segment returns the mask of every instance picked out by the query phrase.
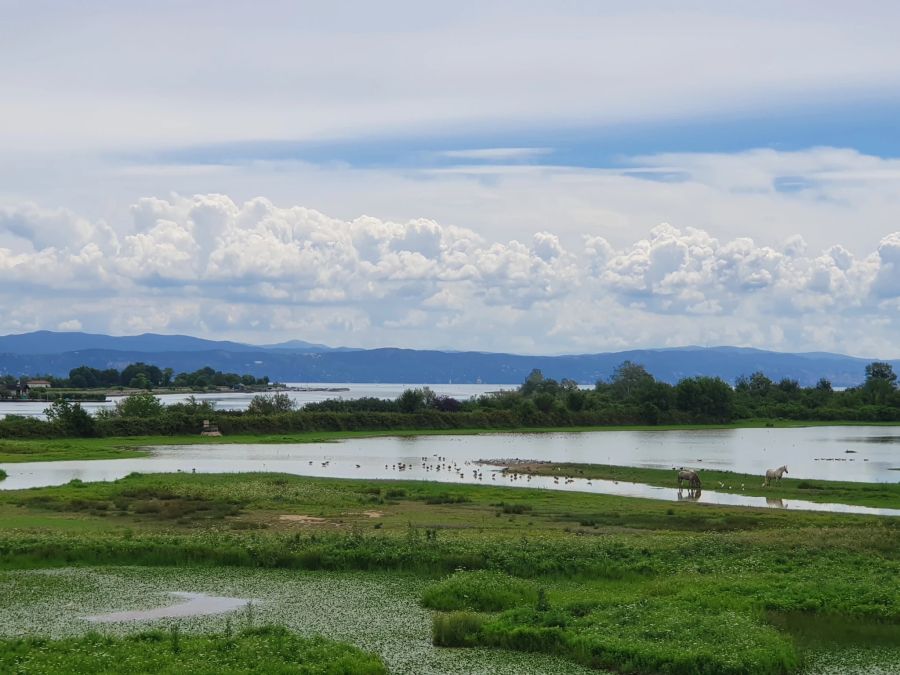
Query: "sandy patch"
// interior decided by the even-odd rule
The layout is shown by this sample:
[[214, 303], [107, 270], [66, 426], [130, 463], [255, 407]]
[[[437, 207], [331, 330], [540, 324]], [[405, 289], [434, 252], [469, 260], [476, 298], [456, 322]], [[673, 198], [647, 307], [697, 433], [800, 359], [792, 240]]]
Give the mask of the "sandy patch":
[[364, 515], [370, 518], [379, 518], [385, 515], [381, 512], [377, 511], [364, 511], [363, 514]]
[[283, 521], [312, 524], [326, 522], [324, 518], [308, 516], [309, 515], [293, 514], [283, 514], [279, 516], [279, 520]]

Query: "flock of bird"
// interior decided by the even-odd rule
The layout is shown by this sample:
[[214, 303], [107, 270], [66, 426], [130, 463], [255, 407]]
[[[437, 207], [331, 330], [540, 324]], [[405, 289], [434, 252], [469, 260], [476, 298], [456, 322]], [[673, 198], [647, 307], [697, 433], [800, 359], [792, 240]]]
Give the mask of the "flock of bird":
[[[484, 474], [478, 463], [467, 460], [461, 465], [446, 457], [435, 454], [431, 457], [421, 457], [417, 467], [428, 472], [433, 471], [437, 473], [444, 472], [455, 474], [459, 479], [465, 479], [472, 466], [471, 477], [476, 480], [483, 480]], [[532, 474], [518, 472], [507, 467], [498, 472], [489, 473], [491, 480], [496, 481], [498, 474], [512, 483], [522, 480], [529, 482], [534, 478]], [[385, 464], [383, 469], [403, 472], [417, 468], [415, 463], [398, 462], [393, 464]], [[576, 479], [569, 476], [553, 476], [553, 484], [558, 485], [562, 477], [564, 486], [575, 483]], [[814, 458], [814, 461], [854, 461], [854, 458], [824, 458]], [[720, 489], [733, 489], [731, 485], [717, 480]], [[329, 468], [331, 460], [326, 459], [320, 463], [323, 468]], [[591, 480], [586, 480], [586, 485], [592, 485]], [[361, 469], [361, 465], [357, 463], [355, 469]], [[310, 460], [308, 465], [314, 465], [314, 461]], [[739, 489], [745, 489], [743, 482]], [[856, 452], [847, 450], [848, 454]], [[612, 482], [618, 485], [618, 480]]]

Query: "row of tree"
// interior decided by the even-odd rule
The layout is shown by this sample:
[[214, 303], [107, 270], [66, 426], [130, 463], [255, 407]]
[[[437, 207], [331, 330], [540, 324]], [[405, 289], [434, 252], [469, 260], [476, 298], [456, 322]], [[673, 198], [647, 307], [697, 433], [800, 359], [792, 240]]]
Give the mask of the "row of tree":
[[900, 391], [897, 387], [897, 377], [888, 363], [874, 362], [865, 368], [865, 381], [858, 387], [836, 392], [825, 379], [806, 389], [790, 378], [775, 382], [759, 372], [738, 379], [734, 387], [715, 377], [688, 377], [673, 385], [656, 380], [643, 366], [625, 361], [610, 378], [586, 390], [573, 381], [548, 379], [535, 369], [517, 390], [496, 392], [463, 401], [436, 394], [427, 387], [408, 389], [393, 401], [374, 398], [326, 401], [308, 404], [301, 410], [287, 393], [256, 394], [245, 411], [218, 411], [209, 403], [193, 399], [166, 406], [150, 392], [132, 395], [92, 416], [76, 402], [58, 400], [47, 409], [47, 422], [10, 416], [0, 422], [0, 437], [31, 436], [105, 436], [198, 433], [204, 419], [214, 421], [226, 433], [288, 433], [296, 431], [548, 427], [630, 424], [723, 423], [750, 418], [816, 420], [900, 421]]
[[591, 389], [584, 389], [574, 381], [545, 378], [539, 370], [534, 370], [517, 390], [492, 393], [465, 402], [438, 395], [427, 388], [407, 390], [394, 402], [378, 399], [332, 400], [306, 405], [306, 410], [338, 412], [419, 412], [429, 410], [442, 412], [511, 411], [524, 421], [543, 415], [566, 421], [574, 415], [607, 424], [726, 423], [741, 419], [769, 419], [885, 421], [900, 420], [900, 391], [897, 387], [897, 378], [889, 363], [874, 362], [865, 367], [865, 381], [857, 387], [836, 391], [825, 378], [812, 387], [803, 388], [796, 380], [786, 378], [776, 382], [760, 372], [738, 378], [733, 387], [718, 377], [701, 376], [684, 378], [674, 385], [657, 380], [642, 365], [626, 361], [619, 366], [608, 380], [601, 380]]
[[[40, 378], [50, 382], [52, 388], [81, 389], [92, 389], [125, 387], [150, 390], [157, 388], [180, 388], [203, 389], [213, 387], [227, 387], [231, 388], [244, 387], [265, 386], [269, 384], [268, 376], [258, 378], [248, 374], [224, 373], [207, 366], [191, 373], [185, 372], [175, 374], [172, 368], [161, 368], [155, 365], [138, 362], [127, 366], [120, 371], [114, 368], [103, 369], [81, 366], [71, 370], [67, 378], [48, 376]], [[8, 375], [0, 378], [0, 389], [11, 391], [29, 378], [18, 378]]]

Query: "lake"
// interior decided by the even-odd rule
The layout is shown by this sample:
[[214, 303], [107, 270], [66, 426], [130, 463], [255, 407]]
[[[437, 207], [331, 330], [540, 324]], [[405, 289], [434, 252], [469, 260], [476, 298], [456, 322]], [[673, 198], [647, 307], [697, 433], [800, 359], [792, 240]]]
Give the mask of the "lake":
[[[471, 435], [359, 438], [330, 443], [284, 444], [242, 444], [154, 446], [151, 457], [113, 460], [39, 462], [1, 465], [9, 475], [0, 490], [63, 484], [75, 478], [85, 481], [113, 480], [134, 472], [275, 472], [342, 478], [403, 479], [536, 487], [673, 500], [687, 497], [674, 489], [635, 484], [579, 479], [569, 484], [556, 484], [548, 476], [514, 480], [499, 473], [497, 465], [475, 465], [476, 461], [512, 458], [622, 465], [654, 468], [693, 467], [759, 474], [761, 483], [765, 469], [787, 464], [790, 478], [884, 482], [900, 482], [900, 427], [810, 427], [782, 429], [775, 428], [637, 431], [561, 432], [537, 434], [505, 433]], [[709, 503], [900, 515], [900, 509], [883, 509], [777, 500], [704, 490], [699, 501]]]
[[[299, 406], [330, 399], [354, 399], [371, 397], [385, 399], [396, 399], [406, 388], [429, 387], [438, 394], [462, 400], [494, 391], [516, 389], [518, 385], [508, 384], [447, 384], [329, 383], [284, 383], [289, 387], [307, 388], [313, 390], [284, 392]], [[169, 405], [186, 401], [191, 395], [199, 401], [210, 401], [218, 410], [246, 410], [251, 400], [259, 392], [209, 392], [205, 393], [193, 393], [161, 394], [157, 396], [163, 404]], [[45, 401], [0, 401], [0, 419], [12, 414], [43, 419], [45, 408], [50, 404]], [[106, 402], [80, 402], [83, 408], [92, 413], [100, 409], [111, 409], [121, 397], [111, 397]], [[325, 391], [328, 389], [339, 389], [344, 391]]]

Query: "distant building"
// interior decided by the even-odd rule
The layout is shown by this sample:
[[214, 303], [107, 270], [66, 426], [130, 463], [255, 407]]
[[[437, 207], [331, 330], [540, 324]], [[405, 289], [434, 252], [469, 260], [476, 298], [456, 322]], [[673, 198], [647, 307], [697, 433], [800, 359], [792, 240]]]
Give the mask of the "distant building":
[[51, 388], [51, 382], [44, 380], [29, 380], [26, 384], [29, 389], [46, 389]]

